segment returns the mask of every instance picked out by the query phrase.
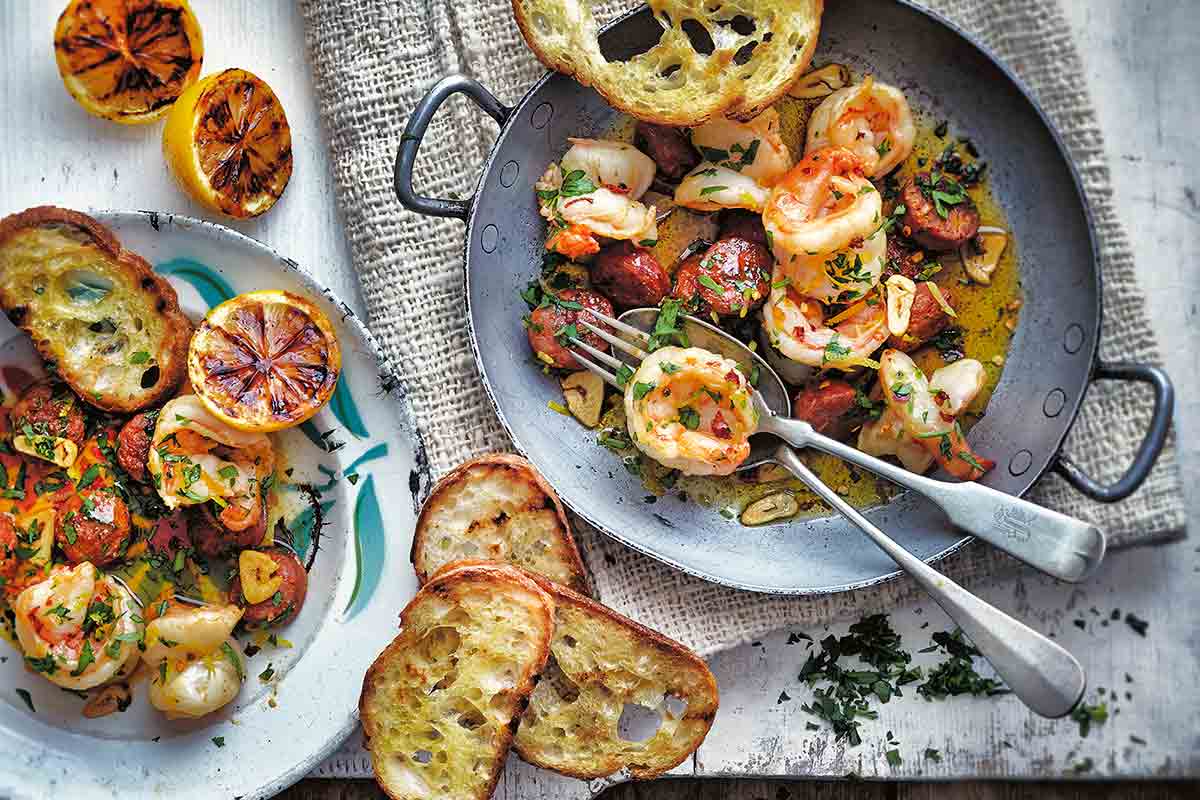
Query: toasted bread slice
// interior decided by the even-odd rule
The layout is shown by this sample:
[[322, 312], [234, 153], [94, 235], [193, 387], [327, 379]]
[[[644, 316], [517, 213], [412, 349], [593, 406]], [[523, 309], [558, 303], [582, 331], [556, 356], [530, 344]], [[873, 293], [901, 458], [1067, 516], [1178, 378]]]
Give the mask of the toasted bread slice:
[[29, 334], [42, 357], [55, 365], [58, 373], [86, 402], [109, 411], [131, 413], [162, 402], [172, 394], [184, 377], [191, 324], [180, 310], [174, 289], [143, 258], [125, 249], [109, 230], [83, 213], [52, 207], [37, 207], [0, 219], [0, 305], [14, 324]]
[[[513, 747], [524, 760], [544, 768], [582, 779], [602, 778], [625, 768], [636, 779], [653, 778], [679, 765], [700, 746], [712, 725], [720, 701], [716, 681], [706, 664], [688, 648], [566, 587], [525, 572], [555, 599], [555, 625], [551, 654], [518, 728]], [[657, 714], [658, 724], [652, 735], [632, 724], [626, 739], [623, 718], [627, 706], [640, 706], [635, 716], [644, 724]], [[434, 580], [468, 567], [485, 568], [489, 562], [465, 561], [448, 565]]]
[[398, 800], [484, 800], [491, 795], [510, 746], [514, 728], [547, 657], [553, 629], [554, 600], [536, 582], [511, 566], [495, 564], [471, 564], [449, 569], [421, 589], [401, 614], [401, 633], [377, 658], [365, 676], [359, 711], [377, 782], [389, 796]]
[[463, 463], [441, 479], [433, 489], [418, 519], [410, 557], [420, 581], [424, 582], [448, 562], [469, 559], [509, 562], [586, 593], [586, 574], [563, 507], [556, 494], [527, 460], [508, 454], [489, 454]]
[[[591, 0], [512, 0], [516, 21], [528, 45], [548, 68], [559, 71], [598, 91], [610, 105], [648, 122], [687, 127], [720, 115], [743, 120], [751, 119], [780, 98], [807, 69], [816, 46], [824, 0], [721, 0], [699, 3], [689, 0], [648, 0], [665, 30], [657, 45], [625, 61], [608, 61], [601, 52]], [[694, 47], [682, 23], [689, 20], [704, 27], [714, 47], [708, 54]], [[740, 34], [730, 22], [736, 17], [752, 20], [754, 30]]]

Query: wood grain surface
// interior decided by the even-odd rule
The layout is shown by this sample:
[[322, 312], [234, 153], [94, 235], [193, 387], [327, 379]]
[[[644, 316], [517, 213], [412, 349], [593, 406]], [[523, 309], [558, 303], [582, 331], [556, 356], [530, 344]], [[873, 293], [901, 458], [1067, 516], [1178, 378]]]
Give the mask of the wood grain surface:
[[[1200, 784], [1191, 781], [1130, 783], [1126, 782], [1051, 783], [1039, 782], [1005, 783], [986, 782], [928, 783], [803, 782], [798, 781], [732, 779], [679, 779], [613, 787], [598, 797], [602, 800], [1035, 800], [1193, 800], [1200, 795]], [[386, 800], [386, 795], [371, 781], [322, 781], [309, 779], [277, 796], [276, 800]]]

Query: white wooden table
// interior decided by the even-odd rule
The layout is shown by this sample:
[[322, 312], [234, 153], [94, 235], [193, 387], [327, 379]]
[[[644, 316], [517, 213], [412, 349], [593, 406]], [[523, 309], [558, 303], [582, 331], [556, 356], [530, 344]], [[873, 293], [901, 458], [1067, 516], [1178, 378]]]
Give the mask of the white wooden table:
[[[929, 703], [911, 696], [882, 707], [879, 721], [863, 723], [863, 744], [853, 750], [833, 741], [828, 731], [809, 731], [799, 706], [808, 696], [795, 677], [805, 657], [803, 646], [788, 645], [785, 631], [712, 660], [722, 691], [722, 709], [704, 747], [677, 772], [690, 775], [862, 776], [867, 778], [1056, 777], [1090, 757], [1094, 776], [1200, 776], [1200, 588], [1200, 549], [1194, 540], [1175, 544], [1111, 554], [1098, 576], [1082, 587], [1057, 586], [1037, 578], [983, 587], [985, 598], [1055, 636], [1085, 663], [1092, 686], [1116, 690], [1108, 705], [1120, 712], [1083, 740], [1073, 723], [1035, 719], [1013, 698]], [[1193, 0], [1065, 0], [1106, 133], [1118, 201], [1139, 258], [1140, 275], [1151, 299], [1151, 315], [1178, 391], [1177, 426], [1185, 489], [1192, 518], [1200, 511], [1200, 398], [1200, 177], [1194, 133], [1199, 123], [1200, 15]], [[64, 2], [0, 0], [0, 215], [44, 202], [80, 208], [152, 209], [209, 217], [178, 190], [165, 170], [159, 149], [160, 125], [127, 128], [91, 118], [68, 97], [57, 75], [51, 47], [54, 22]], [[297, 11], [285, 0], [192, 0], [206, 35], [205, 73], [232, 66], [249, 69], [270, 82], [288, 112], [294, 138], [295, 172], [281, 203], [263, 219], [232, 226], [291, 255], [323, 279], [361, 314], [363, 310], [341, 229]], [[586, 797], [591, 789], [513, 762], [500, 788], [500, 797]], [[944, 614], [930, 603], [896, 612], [892, 619], [912, 650], [925, 644], [929, 632], [950, 626]], [[1134, 612], [1151, 623], [1144, 639], [1123, 623], [1100, 624], [1115, 609]], [[892, 768], [884, 757], [886, 730], [900, 742], [903, 764]], [[940, 764], [921, 758], [926, 746], [942, 751]], [[793, 700], [776, 702], [784, 689]]]

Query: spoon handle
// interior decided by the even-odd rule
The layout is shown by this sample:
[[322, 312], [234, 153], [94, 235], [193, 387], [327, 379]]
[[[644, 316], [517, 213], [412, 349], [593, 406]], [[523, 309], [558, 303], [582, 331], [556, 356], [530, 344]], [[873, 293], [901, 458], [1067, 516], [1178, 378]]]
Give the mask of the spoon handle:
[[763, 418], [759, 429], [773, 433], [796, 447], [811, 447], [831, 454], [924, 496], [942, 509], [956, 526], [1001, 549], [1025, 563], [1053, 577], [1072, 583], [1082, 581], [1098, 567], [1106, 551], [1106, 537], [1096, 526], [975, 482], [950, 482], [931, 479], [867, 454], [851, 446], [815, 432], [808, 422], [773, 416]]
[[828, 504], [857, 526], [923, 587], [966, 634], [1017, 697], [1037, 714], [1053, 718], [1067, 715], [1083, 696], [1087, 681], [1082, 667], [1070, 653], [1049, 639], [969, 592], [904, 549], [823, 483], [799, 458], [791, 447], [782, 443], [776, 450], [775, 460], [790, 471]]

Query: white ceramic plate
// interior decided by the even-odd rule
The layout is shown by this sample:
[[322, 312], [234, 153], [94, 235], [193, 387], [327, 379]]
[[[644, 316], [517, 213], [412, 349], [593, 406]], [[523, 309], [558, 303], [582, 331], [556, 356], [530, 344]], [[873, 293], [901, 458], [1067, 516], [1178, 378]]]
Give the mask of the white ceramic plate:
[[[268, 642], [247, 663], [247, 678], [236, 700], [220, 712], [198, 721], [170, 721], [149, 706], [144, 681], [132, 685], [134, 701], [126, 712], [91, 720], [80, 715], [84, 701], [26, 670], [19, 652], [5, 641], [0, 648], [0, 797], [119, 798], [186, 796], [190, 799], [269, 797], [311, 770], [355, 728], [362, 677], [373, 658], [395, 636], [399, 612], [418, 588], [408, 558], [417, 502], [428, 488], [428, 468], [407, 401], [372, 336], [350, 310], [295, 263], [260, 243], [214, 223], [152, 212], [98, 212], [93, 215], [116, 233], [124, 246], [142, 255], [173, 283], [187, 316], [197, 321], [212, 306], [235, 294], [262, 288], [285, 289], [314, 299], [334, 322], [343, 351], [343, 372], [332, 403], [301, 429], [285, 432], [278, 441], [291, 477], [278, 476], [286, 519], [302, 562], [312, 561], [307, 599], [299, 616], [277, 632], [294, 646], [273, 648]], [[0, 365], [41, 370], [29, 340], [5, 319], [0, 319]], [[301, 501], [287, 503], [297, 484], [309, 484], [318, 492], [325, 524], [314, 536], [312, 511]], [[270, 665], [275, 676], [266, 683], [257, 677]], [[29, 692], [32, 712], [17, 689]]]

